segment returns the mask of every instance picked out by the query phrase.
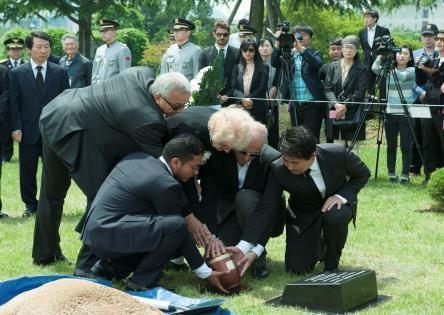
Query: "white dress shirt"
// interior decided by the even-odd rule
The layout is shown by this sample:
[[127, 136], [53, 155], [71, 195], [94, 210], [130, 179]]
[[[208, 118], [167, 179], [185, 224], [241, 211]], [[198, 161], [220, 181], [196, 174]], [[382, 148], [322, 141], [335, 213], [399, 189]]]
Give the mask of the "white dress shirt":
[[11, 58], [9, 58], [11, 65], [12, 63], [13, 68], [15, 68], [15, 66], [16, 68], [15, 63], [17, 63], [17, 67], [21, 64], [21, 58], [17, 60], [15, 60]]
[[226, 58], [228, 45], [227, 43], [224, 47], [218, 47], [216, 43], [215, 45], [216, 50], [217, 48], [218, 55], [220, 50], [220, 49], [224, 49], [224, 58]]
[[375, 33], [376, 25], [372, 26], [374, 27], [367, 27], [367, 41], [370, 47], [374, 47], [373, 46], [375, 35]]
[[242, 189], [248, 170], [249, 166], [251, 161], [249, 161], [242, 166], [238, 163], [237, 162], [238, 176], [238, 188], [241, 189]]
[[[34, 62], [32, 58], [31, 58], [30, 62], [34, 73], [34, 77], [36, 77], [38, 72], [37, 67], [38, 66], [40, 66]], [[43, 78], [44, 82], [45, 81], [46, 75], [47, 65], [47, 61], [46, 61], [41, 65], [42, 67], [41, 71]]]

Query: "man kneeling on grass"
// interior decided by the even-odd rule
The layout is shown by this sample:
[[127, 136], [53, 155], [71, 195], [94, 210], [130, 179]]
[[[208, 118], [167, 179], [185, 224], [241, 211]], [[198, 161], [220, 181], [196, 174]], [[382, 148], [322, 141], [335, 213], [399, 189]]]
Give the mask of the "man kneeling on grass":
[[360, 159], [342, 145], [334, 144], [324, 144], [316, 145], [316, 138], [303, 126], [289, 129], [281, 136], [280, 147], [282, 157], [272, 163], [263, 197], [248, 219], [242, 238], [236, 247], [227, 248], [230, 252], [235, 252], [235, 260], [238, 260], [242, 276], [255, 259], [262, 254], [257, 249], [259, 245], [265, 246], [270, 234], [272, 218], [278, 207], [283, 191], [289, 192], [288, 209], [286, 220], [286, 241], [285, 264], [287, 272], [302, 274], [312, 271], [318, 261], [325, 261], [324, 271], [334, 271], [338, 269], [340, 259], [347, 237], [349, 222], [356, 217], [357, 195], [360, 190], [367, 182], [370, 176], [370, 171]]
[[[132, 273], [131, 277], [126, 281], [126, 289], [138, 291], [158, 286], [158, 281], [167, 263], [179, 250], [199, 278], [204, 278], [221, 291], [227, 293], [220, 283], [219, 278], [223, 273], [212, 271], [205, 263], [187, 229], [186, 221], [181, 214], [181, 208], [188, 202], [179, 181], [185, 182], [197, 174], [202, 163], [203, 147], [200, 141], [193, 136], [179, 136], [166, 143], [161, 157], [157, 159], [143, 152], [130, 153], [116, 165], [99, 190], [90, 208], [82, 234], [82, 241], [90, 247], [95, 255], [101, 258], [91, 269], [98, 277], [124, 279]], [[219, 251], [221, 247], [210, 244], [208, 251]], [[219, 252], [212, 255], [221, 255]], [[214, 243], [220, 242], [214, 239]]]

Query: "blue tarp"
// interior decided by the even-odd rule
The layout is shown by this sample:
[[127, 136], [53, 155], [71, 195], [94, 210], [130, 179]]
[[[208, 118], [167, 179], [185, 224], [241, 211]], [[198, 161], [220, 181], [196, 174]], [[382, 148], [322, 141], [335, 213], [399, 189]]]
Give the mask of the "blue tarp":
[[[207, 307], [212, 308], [211, 311], [206, 311], [205, 314], [220, 315], [234, 315], [235, 313], [218, 307], [224, 302], [224, 299], [197, 299], [180, 296], [165, 289], [160, 287], [148, 291], [142, 292], [127, 292], [128, 294], [140, 296], [148, 298], [171, 302], [180, 306], [195, 309], [195, 314], [199, 313], [198, 309], [202, 307]], [[49, 282], [64, 278], [69, 278], [87, 280], [109, 286], [111, 286], [111, 282], [100, 280], [87, 279], [64, 275], [53, 275], [51, 276], [26, 276], [12, 279], [0, 282], [0, 306], [4, 304], [17, 295], [24, 292], [38, 287]]]

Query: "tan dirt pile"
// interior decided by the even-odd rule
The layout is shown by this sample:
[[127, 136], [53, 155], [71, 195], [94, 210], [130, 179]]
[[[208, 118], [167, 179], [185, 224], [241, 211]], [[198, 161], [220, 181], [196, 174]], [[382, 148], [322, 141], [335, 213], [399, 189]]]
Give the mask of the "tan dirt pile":
[[136, 314], [144, 315], [151, 314], [156, 315], [163, 314], [161, 311], [139, 301], [133, 297], [116, 289], [112, 288], [85, 280], [75, 279], [61, 279], [46, 284], [32, 290], [23, 293], [15, 297], [0, 308], [0, 315], [63, 315], [74, 314], [78, 315], [83, 314], [111, 314], [115, 315]]

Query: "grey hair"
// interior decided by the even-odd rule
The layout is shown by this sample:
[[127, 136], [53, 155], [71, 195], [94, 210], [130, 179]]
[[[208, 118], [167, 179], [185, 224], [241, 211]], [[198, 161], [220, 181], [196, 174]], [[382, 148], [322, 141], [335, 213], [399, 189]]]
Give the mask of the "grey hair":
[[78, 38], [77, 36], [70, 34], [66, 34], [62, 36], [61, 41], [62, 46], [66, 40], [71, 39], [75, 41], [76, 41], [77, 45], [79, 43]]
[[166, 73], [161, 75], [153, 82], [149, 88], [149, 91], [151, 95], [158, 94], [165, 97], [169, 97], [171, 92], [174, 91], [180, 92], [182, 94], [191, 94], [191, 88], [190, 84], [188, 80], [185, 76], [180, 73], [176, 72]]

